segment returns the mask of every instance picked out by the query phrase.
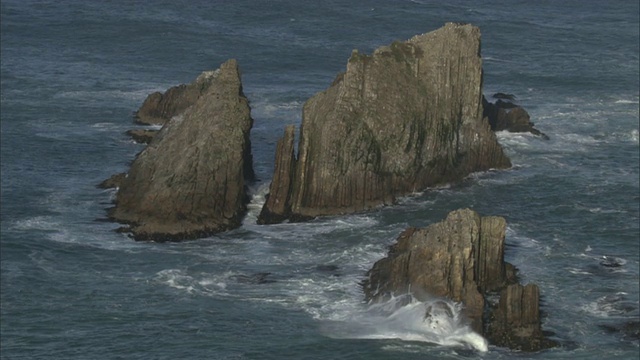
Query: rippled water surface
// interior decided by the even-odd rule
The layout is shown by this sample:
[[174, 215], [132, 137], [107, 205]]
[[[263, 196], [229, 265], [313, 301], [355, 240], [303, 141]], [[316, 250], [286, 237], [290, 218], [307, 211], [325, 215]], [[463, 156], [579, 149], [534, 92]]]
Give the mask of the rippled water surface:
[[[3, 359], [111, 359], [438, 359], [442, 358], [631, 359], [639, 357], [639, 340], [608, 329], [639, 320], [640, 193], [639, 178], [639, 23], [637, 2], [556, 1], [466, 1], [447, 4], [424, 1], [188, 1], [1, 1], [1, 295], [0, 350]], [[459, 184], [428, 190], [371, 213], [320, 219], [308, 223], [259, 226], [254, 223], [271, 177], [275, 144], [285, 125], [300, 123], [302, 105], [311, 95], [328, 87], [338, 72], [343, 71], [353, 48], [368, 53], [377, 47], [438, 28], [447, 21], [468, 22], [481, 27], [485, 94], [513, 92], [549, 141], [526, 134], [497, 134], [515, 166], [508, 170], [475, 174]], [[177, 244], [137, 243], [114, 230], [120, 225], [102, 221], [115, 193], [95, 188], [97, 183], [123, 170], [142, 148], [123, 133], [134, 126], [131, 115], [149, 93], [192, 81], [201, 71], [213, 69], [232, 56], [239, 61], [255, 121], [252, 137], [255, 166], [260, 182], [254, 185], [250, 211], [240, 229], [205, 239]], [[372, 264], [386, 254], [387, 248], [407, 226], [427, 226], [460, 207], [470, 207], [485, 215], [501, 215], [508, 221], [506, 258], [520, 268], [522, 280], [539, 284], [543, 298], [544, 325], [563, 346], [542, 353], [524, 354], [491, 346], [483, 353], [481, 343], [453, 320], [445, 328], [414, 320], [427, 304], [413, 302], [402, 308], [367, 308], [359, 284]]]

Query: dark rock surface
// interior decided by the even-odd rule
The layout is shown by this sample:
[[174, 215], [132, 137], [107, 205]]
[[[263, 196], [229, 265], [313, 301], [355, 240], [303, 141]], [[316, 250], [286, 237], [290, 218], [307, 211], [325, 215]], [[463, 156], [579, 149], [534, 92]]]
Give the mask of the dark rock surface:
[[493, 131], [501, 131], [506, 130], [510, 132], [528, 132], [548, 140], [549, 137], [534, 127], [534, 123], [530, 121], [530, 116], [526, 110], [512, 101], [516, 98], [509, 94], [498, 93], [493, 96], [499, 95], [498, 99], [495, 103], [491, 103], [483, 96], [482, 98], [484, 111], [482, 116], [487, 117]]
[[132, 164], [127, 177], [122, 180], [116, 199], [116, 205], [109, 213], [110, 218], [130, 225], [130, 230], [137, 240], [173, 241], [200, 237], [238, 227], [246, 209], [247, 196], [245, 182], [254, 178], [249, 135], [253, 122], [248, 101], [242, 91], [240, 76], [236, 60], [228, 60], [217, 70], [204, 73], [198, 77], [198, 82], [209, 84], [195, 103], [180, 115], [172, 118], [137, 157]]
[[[480, 30], [474, 26], [448, 23], [443, 28], [377, 49], [372, 55], [365, 55], [354, 50], [348, 62], [346, 72], [339, 75], [328, 89], [313, 96], [304, 104], [297, 158], [289, 149], [279, 149], [276, 160], [277, 167], [260, 223], [272, 223], [285, 219], [302, 220], [319, 216], [358, 212], [394, 202], [396, 197], [435, 185], [459, 180], [473, 172], [497, 168], [507, 168], [511, 165], [482, 114], [482, 64], [480, 56]], [[289, 146], [291, 135], [287, 133], [283, 141]]]
[[117, 173], [119, 174], [112, 175], [110, 178], [103, 181], [98, 185], [97, 186], [98, 188], [107, 189], [114, 188], [118, 188], [127, 175], [126, 173]]
[[637, 342], [640, 341], [640, 320], [634, 320], [618, 324], [608, 324], [599, 326], [604, 330], [613, 334], [621, 334], [623, 340], [632, 342], [633, 341]]
[[158, 130], [140, 129], [132, 129], [134, 130], [129, 130], [125, 133], [132, 137], [135, 142], [143, 144], [149, 144], [152, 140], [154, 136], [158, 133]]
[[556, 346], [555, 342], [545, 337], [541, 328], [539, 305], [540, 294], [538, 286], [534, 284], [523, 286], [519, 284], [512, 284], [500, 292], [499, 305], [493, 310], [486, 335], [492, 344], [513, 349], [527, 351], [535, 351]]
[[[515, 268], [504, 261], [504, 246], [506, 223], [502, 217], [482, 217], [471, 209], [452, 211], [445, 220], [422, 229], [410, 228], [403, 232], [389, 251], [389, 255], [375, 263], [362, 285], [367, 301], [372, 302], [386, 301], [392, 296], [397, 297], [409, 293], [422, 302], [440, 296], [464, 304], [464, 314], [469, 319], [474, 330], [486, 336], [491, 343], [523, 350], [533, 351], [553, 346], [554, 342], [545, 338], [540, 327], [539, 302], [539, 291], [535, 285], [522, 286], [516, 283]], [[485, 319], [485, 310], [493, 305], [487, 300], [488, 294], [494, 294], [501, 290], [499, 303], [489, 319]]]

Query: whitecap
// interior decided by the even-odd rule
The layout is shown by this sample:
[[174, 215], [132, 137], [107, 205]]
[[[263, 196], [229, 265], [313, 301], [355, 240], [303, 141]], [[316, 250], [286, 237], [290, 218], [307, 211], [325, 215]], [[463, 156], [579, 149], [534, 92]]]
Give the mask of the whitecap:
[[580, 275], [592, 275], [590, 272], [575, 268], [569, 268], [568, 271], [573, 274]]
[[593, 316], [604, 318], [608, 318], [614, 316], [619, 316], [637, 312], [638, 305], [638, 301], [628, 301], [626, 292], [618, 292], [616, 293], [603, 296], [594, 301], [581, 306], [581, 310]]
[[462, 313], [462, 305], [446, 299], [434, 298], [423, 302], [416, 300], [411, 294], [399, 297], [395, 297], [386, 302], [371, 305], [370, 307], [358, 313], [353, 313], [346, 321], [330, 322], [324, 324], [323, 330], [328, 336], [337, 338], [378, 339], [397, 339], [405, 341], [416, 341], [448, 346], [471, 348], [481, 352], [488, 352], [488, 343], [486, 339], [471, 329]]
[[61, 223], [54, 221], [50, 216], [37, 216], [30, 218], [16, 221], [13, 226], [13, 229], [20, 230], [43, 230], [56, 231], [59, 227]]

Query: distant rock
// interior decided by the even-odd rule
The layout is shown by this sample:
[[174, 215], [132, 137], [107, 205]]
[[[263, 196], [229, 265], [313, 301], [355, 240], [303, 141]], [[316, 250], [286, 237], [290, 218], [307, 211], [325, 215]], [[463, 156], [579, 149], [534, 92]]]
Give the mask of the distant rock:
[[[203, 90], [195, 103], [165, 124], [147, 147], [136, 157], [126, 178], [122, 179], [116, 200], [116, 206], [108, 213], [112, 220], [130, 224], [130, 230], [137, 240], [174, 241], [195, 238], [238, 227], [246, 211], [247, 196], [245, 183], [254, 179], [249, 133], [253, 123], [248, 102], [242, 91], [239, 69], [235, 60], [228, 60], [217, 70], [203, 73], [196, 81]], [[166, 102], [166, 108], [178, 108], [173, 103]]]
[[126, 131], [126, 134], [132, 137], [134, 141], [138, 142], [136, 143], [146, 144], [150, 143], [153, 138], [158, 132], [158, 130], [142, 129], [132, 129], [134, 130], [130, 130]]
[[259, 219], [259, 223], [273, 223], [288, 219], [295, 221], [321, 216], [358, 212], [394, 202], [396, 198], [431, 186], [460, 180], [471, 173], [496, 168], [509, 168], [511, 164], [482, 115], [482, 64], [480, 56], [480, 30], [474, 26], [448, 23], [443, 28], [377, 49], [372, 55], [365, 55], [354, 50], [348, 62], [346, 72], [339, 75], [328, 89], [313, 96], [304, 105], [297, 157], [293, 152], [291, 128], [287, 129], [276, 156], [276, 168], [267, 202]]
[[[498, 93], [493, 96], [502, 94], [495, 103], [490, 103], [484, 96], [482, 97], [483, 105], [483, 116], [487, 118], [493, 131], [501, 131], [506, 130], [510, 132], [528, 132], [541, 137], [546, 140], [550, 139], [547, 135], [534, 128], [534, 123], [530, 121], [530, 116], [525, 109], [512, 102], [515, 98], [514, 95]], [[502, 98], [508, 100], [503, 102]]]
[[[531, 351], [554, 346], [554, 342], [545, 338], [540, 329], [539, 302], [538, 288], [533, 285], [522, 286], [518, 284], [514, 267], [504, 261], [504, 246], [506, 223], [502, 217], [482, 217], [471, 209], [452, 211], [445, 220], [422, 229], [410, 228], [403, 232], [390, 248], [388, 256], [375, 263], [362, 284], [366, 300], [370, 302], [380, 302], [409, 293], [422, 302], [441, 296], [464, 304], [464, 313], [471, 322], [471, 326], [476, 332], [486, 335], [492, 344]], [[500, 291], [500, 303], [494, 306], [487, 299], [488, 294], [495, 294]], [[487, 324], [484, 317], [485, 309], [493, 306], [492, 315]]]
[[202, 96], [206, 94], [211, 83], [209, 73], [205, 72], [198, 77], [192, 84], [183, 84], [172, 87], [163, 93], [157, 92], [151, 94], [147, 97], [138, 111], [134, 115], [137, 123], [148, 125], [162, 125], [175, 116], [180, 114], [197, 101]]

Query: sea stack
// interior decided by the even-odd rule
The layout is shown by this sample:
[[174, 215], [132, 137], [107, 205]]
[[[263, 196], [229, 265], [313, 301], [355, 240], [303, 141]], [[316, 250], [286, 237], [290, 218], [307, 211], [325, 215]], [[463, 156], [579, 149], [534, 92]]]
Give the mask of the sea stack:
[[[328, 89], [315, 95], [304, 104], [297, 155], [290, 151], [278, 151], [275, 163], [287, 166], [277, 168], [271, 185], [269, 198], [259, 218], [259, 223], [274, 223], [287, 219], [295, 221], [321, 216], [358, 212], [394, 202], [396, 198], [434, 185], [457, 181], [474, 172], [512, 166], [483, 116], [482, 97], [482, 60], [480, 56], [480, 31], [476, 26], [448, 23], [440, 29], [377, 49], [371, 56], [354, 51], [348, 61], [346, 72], [339, 75]], [[289, 144], [291, 135], [288, 129], [283, 142]]]
[[[503, 217], [489, 216], [483, 217], [469, 208], [450, 212], [445, 220], [420, 229], [410, 228], [404, 231], [390, 248], [388, 256], [375, 263], [362, 284], [366, 300], [372, 303], [388, 300], [392, 296], [396, 297], [410, 293], [418, 300], [425, 301], [435, 298], [447, 298], [463, 304], [465, 316], [469, 319], [471, 327], [477, 332], [486, 336], [491, 344], [527, 351], [534, 351], [555, 346], [555, 342], [545, 337], [542, 331], [539, 307], [539, 288], [533, 284], [523, 286], [518, 283], [515, 267], [504, 261], [504, 249], [506, 222]], [[499, 301], [495, 302], [489, 300], [490, 296], [499, 296]]]
[[[129, 224], [128, 229], [137, 240], [174, 241], [195, 238], [238, 227], [246, 211], [247, 196], [246, 183], [254, 178], [249, 134], [253, 124], [248, 100], [243, 94], [238, 63], [234, 60], [230, 60], [221, 65], [219, 69], [202, 73], [195, 82], [202, 92], [193, 103], [182, 111], [175, 113], [148, 145], [134, 160], [128, 173], [120, 182], [114, 209], [110, 209], [109, 216], [113, 220]], [[179, 106], [165, 102], [167, 108], [175, 108]]]

